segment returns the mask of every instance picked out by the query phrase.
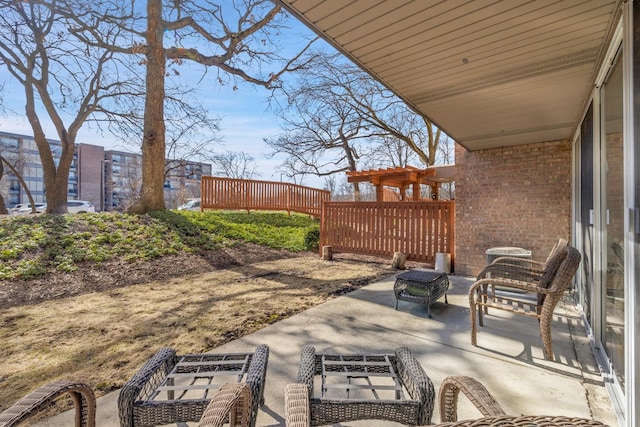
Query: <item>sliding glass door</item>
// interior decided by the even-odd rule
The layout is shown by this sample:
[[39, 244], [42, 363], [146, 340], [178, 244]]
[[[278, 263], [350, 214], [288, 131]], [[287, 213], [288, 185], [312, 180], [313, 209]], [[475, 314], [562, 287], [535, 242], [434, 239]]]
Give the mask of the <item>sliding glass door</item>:
[[588, 321], [589, 325], [593, 325], [591, 309], [592, 305], [593, 275], [593, 264], [592, 259], [594, 239], [594, 226], [593, 222], [594, 216], [594, 182], [593, 163], [594, 137], [593, 104], [588, 110], [581, 125], [580, 140], [580, 209], [579, 213], [580, 223], [578, 231], [580, 238], [582, 258], [580, 280], [579, 284], [580, 290], [580, 303]]
[[625, 299], [624, 278], [624, 238], [625, 234], [624, 201], [624, 161], [623, 138], [623, 77], [622, 56], [619, 52], [600, 90], [600, 124], [601, 128], [600, 143], [601, 198], [600, 203], [602, 237], [600, 254], [603, 268], [602, 281], [602, 344], [619, 385], [624, 389], [625, 373], [624, 303]]

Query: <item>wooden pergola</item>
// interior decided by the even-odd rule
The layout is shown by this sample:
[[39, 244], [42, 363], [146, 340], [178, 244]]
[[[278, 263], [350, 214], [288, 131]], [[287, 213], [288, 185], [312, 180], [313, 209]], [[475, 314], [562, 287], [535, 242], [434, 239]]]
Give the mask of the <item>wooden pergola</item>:
[[454, 165], [447, 166], [434, 166], [423, 169], [410, 166], [371, 170], [347, 172], [348, 182], [352, 183], [357, 182], [368, 182], [374, 185], [376, 189], [376, 201], [383, 201], [383, 197], [384, 187], [389, 187], [398, 188], [400, 192], [400, 200], [404, 201], [407, 200], [406, 191], [412, 187], [412, 200], [416, 201], [420, 201], [420, 184], [429, 185], [436, 199], [439, 197], [439, 187], [442, 182], [450, 182], [454, 180]]

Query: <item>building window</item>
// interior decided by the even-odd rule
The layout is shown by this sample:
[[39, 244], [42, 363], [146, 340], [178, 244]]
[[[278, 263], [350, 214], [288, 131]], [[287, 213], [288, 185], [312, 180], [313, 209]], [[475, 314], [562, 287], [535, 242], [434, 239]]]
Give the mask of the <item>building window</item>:
[[9, 182], [9, 191], [19, 191], [20, 189], [20, 183], [18, 179], [11, 179]]

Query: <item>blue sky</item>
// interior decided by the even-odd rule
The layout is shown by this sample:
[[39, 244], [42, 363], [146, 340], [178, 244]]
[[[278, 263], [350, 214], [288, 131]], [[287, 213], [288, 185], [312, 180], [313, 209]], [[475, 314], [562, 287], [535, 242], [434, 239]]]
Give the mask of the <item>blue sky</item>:
[[[208, 109], [213, 117], [220, 117], [222, 144], [215, 147], [215, 151], [245, 151], [256, 159], [257, 169], [261, 174], [261, 179], [280, 181], [282, 176], [276, 170], [282, 158], [267, 159], [266, 154], [270, 149], [263, 142], [264, 138], [273, 137], [280, 133], [280, 127], [274, 114], [268, 110], [267, 98], [269, 91], [263, 88], [244, 83], [239, 83], [236, 90], [229, 86], [219, 86], [214, 79], [215, 72], [210, 72], [199, 84], [200, 100]], [[6, 69], [0, 66], [0, 84], [5, 84], [2, 96], [5, 106], [8, 110], [4, 115], [0, 115], [0, 131], [22, 134], [32, 135], [32, 130], [24, 114], [24, 92], [21, 85], [14, 81]], [[109, 136], [102, 136], [85, 124], [79, 134], [76, 142], [102, 145], [106, 148], [140, 152], [133, 146], [124, 147]], [[287, 40], [287, 48], [292, 50], [299, 49], [313, 34], [304, 26], [291, 18], [290, 29], [283, 37]], [[41, 118], [48, 138], [58, 139], [52, 124], [46, 118], [42, 113]], [[305, 177], [303, 184], [322, 188], [323, 182], [320, 178]], [[201, 73], [195, 70], [185, 72], [194, 74], [196, 81], [200, 79]]]

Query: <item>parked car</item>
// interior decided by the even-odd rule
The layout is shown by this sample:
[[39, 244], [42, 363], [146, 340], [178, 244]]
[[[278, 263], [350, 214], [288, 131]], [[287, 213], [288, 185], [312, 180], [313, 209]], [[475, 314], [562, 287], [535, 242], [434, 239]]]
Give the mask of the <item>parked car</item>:
[[[79, 213], [96, 212], [95, 208], [91, 203], [87, 201], [77, 200], [69, 200], [67, 203], [67, 209], [68, 213]], [[31, 207], [30, 206], [19, 209], [17, 212], [18, 215], [27, 215], [32, 213]], [[47, 208], [47, 203], [43, 204], [36, 204], [36, 213], [45, 213]]]
[[199, 199], [193, 199], [182, 205], [178, 206], [177, 210], [181, 210], [200, 211], [201, 209], [201, 200]]
[[[31, 204], [27, 203], [23, 203], [21, 204], [17, 204], [13, 207], [9, 209], [9, 213], [13, 215], [14, 214], [18, 214], [18, 212], [24, 209], [31, 211]], [[40, 207], [46, 205], [43, 203], [36, 203], [35, 205], [37, 210]]]
[[67, 203], [67, 209], [69, 213], [78, 213], [97, 212], [93, 204], [87, 201], [77, 200], [69, 200]]

